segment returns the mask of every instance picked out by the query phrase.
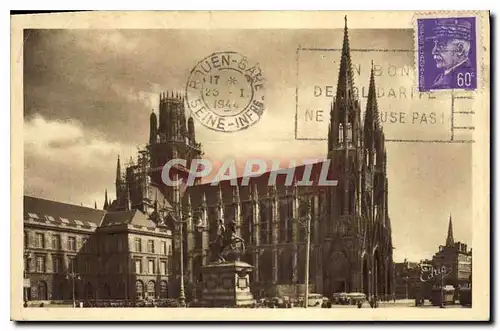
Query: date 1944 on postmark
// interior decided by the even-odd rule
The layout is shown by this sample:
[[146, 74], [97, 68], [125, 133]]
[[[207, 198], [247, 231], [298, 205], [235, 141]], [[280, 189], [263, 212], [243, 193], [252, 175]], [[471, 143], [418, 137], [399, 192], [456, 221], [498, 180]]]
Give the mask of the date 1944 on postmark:
[[473, 90], [477, 88], [476, 35], [476, 22], [474, 17], [458, 17], [454, 18], [427, 18], [417, 19], [418, 39], [418, 78], [420, 91], [455, 89]]
[[206, 127], [213, 130], [223, 132], [234, 132], [248, 128], [259, 121], [265, 108], [264, 103], [264, 80], [258, 63], [252, 63], [244, 56], [236, 52], [219, 52], [214, 53], [200, 61], [191, 71], [186, 87], [187, 104], [193, 116]]

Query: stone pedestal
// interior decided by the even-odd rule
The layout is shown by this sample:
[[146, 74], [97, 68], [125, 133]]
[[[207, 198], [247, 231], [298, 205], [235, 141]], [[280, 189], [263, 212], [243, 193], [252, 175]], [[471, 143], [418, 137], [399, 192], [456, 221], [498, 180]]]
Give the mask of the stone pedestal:
[[202, 267], [203, 281], [203, 286], [201, 302], [204, 307], [248, 307], [253, 305], [255, 301], [250, 290], [250, 278], [249, 276], [254, 267], [242, 261], [230, 261], [232, 262], [211, 263]]

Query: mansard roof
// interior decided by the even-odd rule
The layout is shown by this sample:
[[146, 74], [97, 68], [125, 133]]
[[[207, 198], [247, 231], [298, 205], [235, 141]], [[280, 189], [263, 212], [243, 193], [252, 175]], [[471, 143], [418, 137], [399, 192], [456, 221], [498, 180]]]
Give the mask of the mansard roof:
[[23, 212], [25, 220], [43, 221], [54, 225], [58, 225], [89, 226], [93, 227], [100, 226], [106, 212], [102, 210], [59, 202], [25, 195], [24, 197]]
[[60, 202], [29, 196], [24, 196], [24, 218], [25, 220], [42, 222], [49, 225], [94, 228], [105, 226], [122, 225], [127, 224], [151, 228], [158, 227], [148, 216], [139, 210], [135, 209], [126, 211], [120, 211], [112, 212]]
[[134, 210], [125, 211], [111, 212], [107, 212], [102, 223], [102, 226], [107, 226], [128, 224], [149, 227], [156, 227], [156, 224], [152, 221], [151, 221], [147, 215], [136, 209], [132, 209]]

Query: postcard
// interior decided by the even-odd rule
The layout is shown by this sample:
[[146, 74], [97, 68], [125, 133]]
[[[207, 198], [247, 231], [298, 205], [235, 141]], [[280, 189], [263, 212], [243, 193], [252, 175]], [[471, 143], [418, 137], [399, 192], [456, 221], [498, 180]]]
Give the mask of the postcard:
[[331, 11], [87, 12], [11, 16], [12, 129], [11, 320], [111, 320], [154, 321], [233, 320], [336, 321], [396, 320], [419, 321], [486, 321], [490, 319], [490, 130], [490, 54], [489, 12], [477, 11], [398, 12], [394, 11], [338, 12]]

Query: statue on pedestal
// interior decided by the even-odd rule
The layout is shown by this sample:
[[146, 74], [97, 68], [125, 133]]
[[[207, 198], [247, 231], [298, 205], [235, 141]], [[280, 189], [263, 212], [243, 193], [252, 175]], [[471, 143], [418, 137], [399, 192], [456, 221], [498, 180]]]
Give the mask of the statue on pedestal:
[[245, 245], [244, 241], [241, 237], [236, 234], [236, 223], [233, 219], [225, 226], [223, 219], [218, 219], [216, 229], [215, 239], [209, 243], [210, 251], [211, 249], [211, 259], [215, 262], [225, 262], [226, 260], [223, 253], [229, 252], [233, 253], [237, 256], [241, 255], [245, 250]]
[[253, 270], [253, 266], [240, 260], [240, 256], [245, 252], [245, 244], [243, 239], [237, 235], [237, 229], [236, 222], [233, 220], [226, 224], [222, 219], [218, 219], [215, 225], [211, 227], [212, 233], [209, 247], [211, 255], [209, 263], [202, 267], [203, 283], [202, 297], [201, 304], [205, 307], [249, 307], [255, 304], [250, 288], [250, 274]]

